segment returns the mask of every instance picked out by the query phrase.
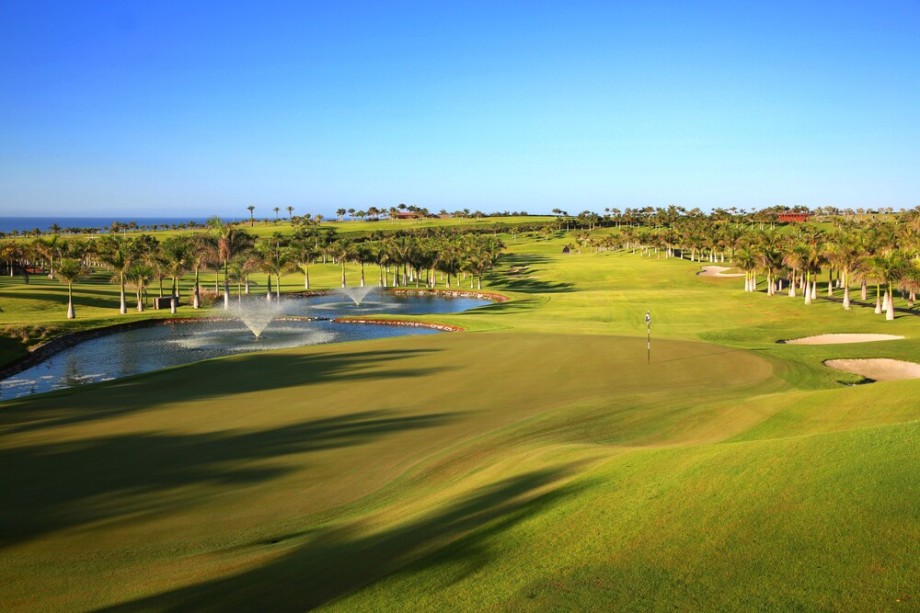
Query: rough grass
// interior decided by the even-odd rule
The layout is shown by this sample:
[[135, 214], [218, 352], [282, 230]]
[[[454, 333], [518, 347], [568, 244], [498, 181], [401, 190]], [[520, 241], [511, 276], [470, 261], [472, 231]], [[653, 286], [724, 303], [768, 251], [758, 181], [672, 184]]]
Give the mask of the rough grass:
[[[920, 480], [916, 468], [920, 380], [847, 387], [858, 379], [823, 367], [829, 357], [893, 357], [920, 361], [917, 318], [906, 314], [889, 323], [863, 308], [845, 314], [837, 303], [743, 293], [737, 279], [698, 278], [695, 264], [619, 254], [559, 254], [565, 239], [512, 243], [510, 258], [488, 283], [516, 300], [438, 319], [470, 331], [236, 356], [0, 405], [0, 489], [6, 496], [0, 511], [0, 609], [85, 609], [115, 605], [147, 609], [307, 608], [324, 605], [345, 610], [466, 609], [762, 609], [881, 610], [915, 606], [920, 575]], [[779, 346], [778, 339], [828, 332], [880, 332], [905, 335], [905, 341], [844, 346]], [[646, 364], [645, 309], [653, 311], [652, 356]], [[33, 300], [20, 287], [16, 299]]]

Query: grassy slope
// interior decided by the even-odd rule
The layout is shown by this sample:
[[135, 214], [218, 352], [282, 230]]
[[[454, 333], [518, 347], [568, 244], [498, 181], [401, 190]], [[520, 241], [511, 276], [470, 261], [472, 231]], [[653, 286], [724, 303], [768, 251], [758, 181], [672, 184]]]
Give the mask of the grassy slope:
[[[452, 601], [469, 608], [778, 608], [885, 609], [916, 595], [920, 537], [916, 461], [920, 381], [842, 387], [839, 382], [857, 379], [821, 366], [829, 356], [890, 356], [920, 361], [915, 317], [885, 323], [866, 309], [845, 313], [837, 305], [742, 293], [737, 280], [697, 278], [692, 264], [619, 255], [559, 255], [559, 241], [512, 245], [512, 272], [492, 281], [519, 300], [442, 318], [480, 332], [387, 340], [229, 358], [43, 397], [5, 403], [0, 415], [1, 490], [12, 493], [1, 511], [0, 604], [3, 608], [83, 608], [121, 602], [157, 608], [180, 604], [215, 609], [247, 602], [295, 608], [328, 602], [347, 609], [438, 608]], [[911, 340], [843, 347], [778, 346], [774, 340], [815, 332], [898, 332]], [[645, 308], [655, 316], [652, 364], [645, 365]]]

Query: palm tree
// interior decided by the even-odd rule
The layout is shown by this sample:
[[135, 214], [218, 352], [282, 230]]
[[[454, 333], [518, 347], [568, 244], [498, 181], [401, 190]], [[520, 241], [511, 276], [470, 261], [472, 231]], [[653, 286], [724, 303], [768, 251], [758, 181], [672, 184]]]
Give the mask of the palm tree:
[[353, 256], [354, 252], [351, 242], [345, 239], [341, 239], [336, 241], [329, 246], [329, 252], [335, 260], [341, 267], [341, 287], [344, 288], [347, 286], [346, 275], [346, 264], [348, 259]]
[[292, 218], [292, 215], [294, 208], [293, 206], [287, 206], [286, 209], [288, 213], [289, 217], [289, 222]]
[[229, 282], [227, 278], [227, 269], [230, 259], [235, 255], [251, 247], [253, 241], [253, 237], [231, 225], [225, 224], [216, 216], [207, 221], [216, 242], [217, 254], [217, 259], [224, 270], [224, 308], [229, 310]]
[[250, 205], [246, 207], [249, 212], [250, 216], [250, 226], [253, 227], [254, 223], [254, 219], [253, 214], [255, 207], [254, 205]]
[[[788, 293], [789, 297], [795, 297], [795, 291], [796, 283], [800, 277], [798, 275], [799, 271], [803, 271], [801, 277], [804, 281], [805, 275], [805, 271], [809, 258], [809, 251], [807, 246], [801, 242], [797, 242], [788, 247], [788, 250], [782, 258], [782, 263], [790, 269], [791, 275]], [[806, 283], [805, 291], [806, 303], [808, 303], [809, 289]]]
[[394, 275], [394, 287], [400, 285], [397, 278], [399, 267], [403, 266], [402, 277], [402, 285], [407, 287], [408, 283], [407, 267], [414, 246], [414, 242], [412, 238], [407, 236], [401, 236], [388, 243], [391, 250], [390, 259], [395, 265], [397, 271]]
[[379, 278], [378, 285], [383, 288], [387, 287], [389, 268], [391, 261], [392, 253], [392, 249], [390, 245], [392, 238], [384, 238], [376, 244], [376, 261], [379, 271]]
[[149, 266], [153, 278], [157, 279], [159, 286], [159, 296], [163, 297], [163, 280], [166, 276], [166, 263], [161, 254], [159, 240], [154, 236], [147, 234], [142, 234], [131, 240], [132, 258], [136, 261], [143, 261]]
[[260, 239], [255, 245], [255, 253], [260, 268], [266, 273], [268, 278], [266, 299], [271, 301], [271, 276], [275, 274], [277, 279], [276, 294], [280, 301], [281, 276], [289, 264], [289, 253], [284, 247], [283, 238], [279, 233], [275, 233], [271, 238]]
[[187, 236], [175, 235], [164, 240], [160, 247], [162, 259], [165, 265], [165, 271], [172, 277], [171, 298], [171, 312], [175, 314], [179, 296], [179, 290], [178, 279], [188, 271], [190, 261], [192, 257], [192, 244]]
[[302, 237], [293, 241], [288, 247], [290, 261], [304, 273], [304, 289], [310, 289], [309, 267], [313, 264], [319, 253], [315, 237]]
[[73, 302], [73, 293], [72, 291], [73, 283], [86, 273], [87, 270], [80, 260], [72, 258], [61, 258], [57, 271], [57, 276], [60, 281], [67, 284], [68, 288], [68, 296], [67, 319], [75, 319], [75, 312]]
[[35, 253], [45, 259], [48, 263], [48, 278], [53, 280], [55, 272], [55, 259], [62, 257], [63, 241], [59, 235], [53, 235], [48, 238], [37, 238], [32, 241], [32, 247]]
[[914, 273], [914, 266], [912, 261], [908, 259], [901, 250], [893, 250], [884, 256], [884, 263], [881, 268], [882, 278], [887, 288], [886, 292], [888, 296], [887, 308], [885, 314], [885, 319], [891, 321], [894, 317], [894, 291], [895, 285], [901, 285], [910, 280]]
[[376, 255], [371, 245], [366, 242], [361, 242], [354, 246], [353, 254], [360, 266], [360, 287], [365, 287], [365, 264], [374, 261]]
[[128, 284], [135, 288], [137, 301], [136, 308], [138, 312], [144, 312], [144, 294], [147, 286], [153, 275], [153, 269], [148, 265], [139, 261], [134, 261], [126, 272], [125, 276]]
[[194, 274], [194, 279], [193, 292], [192, 296], [194, 309], [199, 309], [201, 305], [200, 276], [200, 269], [211, 259], [216, 259], [216, 242], [213, 237], [205, 234], [196, 234], [191, 236], [190, 245], [190, 264]]
[[750, 292], [756, 291], [757, 283], [756, 277], [757, 259], [751, 249], [745, 247], [741, 247], [735, 251], [733, 261], [735, 266], [745, 272], [745, 291]]
[[276, 216], [276, 222], [278, 219], [280, 208], [276, 206], [276, 207], [273, 208], [274, 211]]
[[14, 271], [16, 266], [16, 262], [20, 261], [23, 255], [23, 250], [21, 244], [14, 240], [0, 242], [0, 257], [7, 262], [10, 277], [14, 277]]
[[825, 255], [829, 263], [835, 267], [839, 272], [841, 276], [841, 283], [843, 287], [843, 309], [850, 310], [851, 304], [849, 283], [850, 281], [850, 276], [857, 267], [860, 261], [860, 255], [856, 247], [852, 236], [848, 235], [840, 235], [835, 242], [828, 244]]
[[803, 230], [802, 235], [802, 239], [806, 248], [805, 252], [805, 266], [806, 284], [805, 291], [805, 304], [811, 304], [816, 295], [817, 284], [816, 276], [826, 262], [823, 253], [823, 243], [824, 233], [821, 229], [811, 226], [806, 226]]
[[463, 269], [476, 277], [477, 283], [477, 289], [482, 289], [482, 276], [485, 271], [491, 269], [497, 259], [500, 252], [504, 247], [503, 243], [499, 240], [491, 237], [485, 238], [477, 237], [473, 236], [465, 247], [463, 259]]
[[113, 281], [118, 280], [120, 287], [120, 302], [119, 311], [122, 315], [127, 313], [125, 284], [126, 284], [126, 271], [133, 262], [135, 253], [131, 241], [120, 236], [111, 234], [103, 236], [100, 240], [96, 251], [97, 255], [104, 265], [114, 272]]
[[436, 267], [446, 275], [445, 284], [446, 289], [451, 287], [450, 282], [451, 275], [457, 275], [461, 267], [461, 255], [457, 246], [449, 243], [445, 242], [439, 251], [437, 259]]
[[[911, 273], [911, 264], [902, 253], [896, 250], [893, 250], [877, 254], [868, 260], [870, 274], [877, 281], [877, 299], [876, 314], [884, 310], [886, 315], [886, 320], [894, 320], [894, 285], [900, 282]], [[879, 303], [879, 290], [881, 286], [885, 287], [884, 303]]]
[[257, 269], [257, 259], [246, 254], [237, 254], [231, 260], [228, 267], [228, 274], [231, 280], [237, 284], [238, 292], [238, 301], [242, 301], [243, 288], [245, 285], [245, 293], [249, 295], [249, 274]]
[[765, 272], [767, 285], [767, 295], [773, 295], [776, 289], [775, 284], [775, 273], [781, 266], [780, 236], [772, 229], [759, 230], [753, 246], [759, 269]]

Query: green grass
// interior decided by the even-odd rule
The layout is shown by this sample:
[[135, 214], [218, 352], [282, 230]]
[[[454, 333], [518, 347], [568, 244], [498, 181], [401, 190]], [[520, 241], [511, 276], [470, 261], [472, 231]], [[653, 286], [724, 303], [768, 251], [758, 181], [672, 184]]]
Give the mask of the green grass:
[[[920, 595], [920, 480], [916, 463], [920, 426], [920, 380], [849, 386], [860, 378], [825, 368], [822, 361], [834, 357], [892, 357], [920, 362], [920, 320], [907, 313], [888, 323], [864, 307], [845, 313], [837, 303], [744, 293], [739, 279], [699, 278], [696, 264], [624, 254], [560, 254], [565, 239], [509, 242], [511, 255], [487, 283], [515, 300], [436, 319], [466, 328], [466, 333], [388, 339], [238, 356], [0, 404], [0, 490], [5, 494], [0, 513], [0, 608], [82, 610], [119, 604], [141, 609], [305, 608], [324, 605], [343, 610], [531, 609], [610, 610], [656, 609], [895, 610], [915, 607]], [[4, 325], [66, 324], [57, 284], [33, 279], [33, 289], [0, 282]], [[77, 325], [90, 326], [118, 318], [115, 288], [100, 280], [81, 289]], [[833, 332], [878, 332], [904, 335], [903, 341], [831, 346], [781, 345], [779, 339]], [[338, 267], [317, 267], [316, 285], [334, 286]], [[654, 317], [651, 363], [646, 364], [645, 309]], [[302, 282], [292, 274], [284, 289]]]

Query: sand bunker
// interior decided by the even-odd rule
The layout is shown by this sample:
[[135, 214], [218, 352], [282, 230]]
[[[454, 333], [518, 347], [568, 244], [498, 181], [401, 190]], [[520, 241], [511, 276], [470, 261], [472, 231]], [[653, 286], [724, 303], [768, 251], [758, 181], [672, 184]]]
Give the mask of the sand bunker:
[[745, 273], [740, 273], [724, 274], [724, 271], [730, 270], [730, 267], [716, 266], [704, 266], [701, 271], [696, 274], [700, 276], [712, 277], [714, 276], [725, 277], [743, 277]]
[[855, 343], [898, 340], [905, 338], [902, 336], [883, 334], [826, 334], [781, 341], [786, 344], [817, 345]]
[[890, 359], [834, 359], [823, 362], [829, 367], [846, 372], [862, 376], [875, 381], [887, 381], [920, 378], [920, 364], [912, 362]]

